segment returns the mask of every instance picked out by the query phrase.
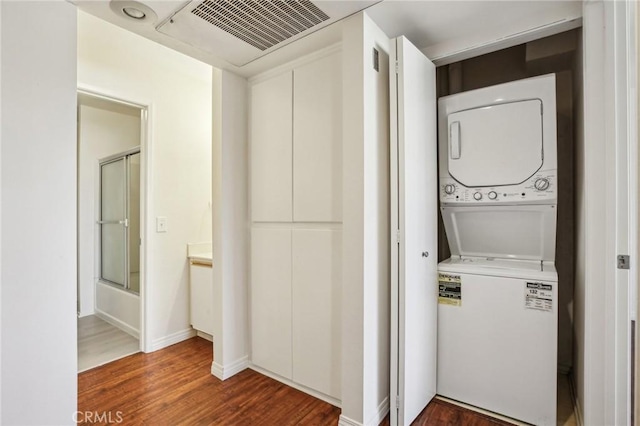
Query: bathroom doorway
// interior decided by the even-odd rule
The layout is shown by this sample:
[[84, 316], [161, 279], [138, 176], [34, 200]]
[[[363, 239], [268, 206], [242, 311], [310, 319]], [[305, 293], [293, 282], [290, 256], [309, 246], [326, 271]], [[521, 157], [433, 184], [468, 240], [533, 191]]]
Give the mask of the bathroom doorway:
[[78, 371], [82, 372], [143, 350], [144, 320], [144, 259], [145, 163], [146, 107], [88, 92], [81, 91], [78, 95], [78, 325]]

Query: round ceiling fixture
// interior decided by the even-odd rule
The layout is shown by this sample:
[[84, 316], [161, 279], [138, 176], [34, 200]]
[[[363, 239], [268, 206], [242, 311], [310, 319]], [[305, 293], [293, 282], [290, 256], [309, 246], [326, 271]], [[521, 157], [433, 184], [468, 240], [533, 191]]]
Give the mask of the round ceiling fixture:
[[144, 19], [146, 16], [146, 14], [140, 10], [136, 8], [128, 7], [126, 7], [122, 9], [123, 13], [130, 17], [134, 19]]
[[119, 16], [129, 21], [142, 22], [152, 24], [156, 22], [157, 16], [155, 12], [148, 6], [140, 2], [127, 0], [111, 0], [109, 5], [111, 10]]

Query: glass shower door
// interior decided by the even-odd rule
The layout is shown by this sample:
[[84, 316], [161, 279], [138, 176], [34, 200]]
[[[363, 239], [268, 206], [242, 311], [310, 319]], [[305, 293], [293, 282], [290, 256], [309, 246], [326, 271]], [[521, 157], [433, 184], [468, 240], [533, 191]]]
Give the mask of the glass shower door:
[[139, 246], [140, 224], [139, 220], [140, 212], [140, 153], [136, 152], [102, 162], [100, 166], [100, 218], [98, 222], [100, 226], [100, 244], [101, 258], [100, 279], [133, 292], [139, 293]]

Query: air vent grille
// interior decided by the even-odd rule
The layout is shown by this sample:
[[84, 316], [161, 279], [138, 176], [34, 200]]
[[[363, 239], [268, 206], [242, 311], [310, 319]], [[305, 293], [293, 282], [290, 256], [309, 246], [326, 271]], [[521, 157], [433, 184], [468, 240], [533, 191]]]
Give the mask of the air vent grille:
[[230, 34], [263, 51], [329, 19], [327, 15], [309, 0], [206, 0], [190, 12]]

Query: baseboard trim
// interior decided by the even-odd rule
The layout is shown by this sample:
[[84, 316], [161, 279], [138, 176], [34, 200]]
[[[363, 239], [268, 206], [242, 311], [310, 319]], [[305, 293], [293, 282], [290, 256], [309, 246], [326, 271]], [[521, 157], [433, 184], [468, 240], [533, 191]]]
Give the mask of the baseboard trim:
[[291, 380], [278, 375], [262, 368], [254, 364], [249, 362], [248, 365], [249, 368], [257, 372], [267, 376], [284, 384], [288, 386], [301, 391], [326, 402], [341, 409], [341, 401], [337, 399], [312, 389], [300, 384], [296, 383]]
[[223, 381], [233, 376], [246, 369], [249, 365], [248, 356], [245, 356], [225, 366], [221, 365], [214, 361], [211, 368], [211, 374], [217, 378]]
[[89, 311], [82, 311], [78, 312], [78, 318], [82, 318], [88, 316], [97, 314], [95, 312], [95, 310], [91, 310]]
[[341, 414], [339, 418], [338, 426], [363, 426], [363, 424], [359, 422], [353, 420]]
[[164, 348], [183, 341], [193, 337], [196, 335], [195, 330], [190, 328], [169, 335], [153, 341], [150, 348], [148, 352], [153, 352]]
[[373, 418], [366, 422], [367, 425], [379, 425], [384, 419], [390, 409], [390, 404], [389, 395], [383, 399], [383, 401], [379, 404], [378, 409]]
[[99, 318], [112, 325], [116, 327], [139, 340], [139, 330], [136, 329], [128, 324], [113, 316], [107, 313], [96, 308], [95, 315]]
[[213, 342], [213, 336], [204, 332], [197, 330], [196, 329], [196, 334], [197, 336], [202, 338], [211, 342]]

